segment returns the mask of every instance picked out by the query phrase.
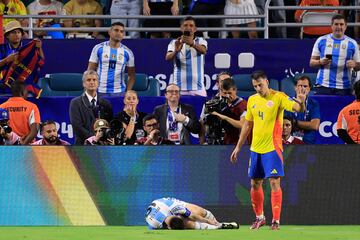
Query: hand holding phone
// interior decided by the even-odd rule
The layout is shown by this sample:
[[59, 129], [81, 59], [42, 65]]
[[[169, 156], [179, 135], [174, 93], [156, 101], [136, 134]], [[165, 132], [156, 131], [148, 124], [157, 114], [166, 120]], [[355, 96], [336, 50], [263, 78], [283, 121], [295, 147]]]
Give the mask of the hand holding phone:
[[330, 60], [332, 60], [332, 54], [326, 54], [325, 57]]

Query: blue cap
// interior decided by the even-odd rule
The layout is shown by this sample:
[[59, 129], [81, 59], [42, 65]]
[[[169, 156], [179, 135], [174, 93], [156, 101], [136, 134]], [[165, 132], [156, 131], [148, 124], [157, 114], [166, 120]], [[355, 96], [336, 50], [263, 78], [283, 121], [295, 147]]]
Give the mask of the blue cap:
[[0, 121], [3, 120], [8, 120], [9, 118], [9, 113], [6, 109], [0, 108]]

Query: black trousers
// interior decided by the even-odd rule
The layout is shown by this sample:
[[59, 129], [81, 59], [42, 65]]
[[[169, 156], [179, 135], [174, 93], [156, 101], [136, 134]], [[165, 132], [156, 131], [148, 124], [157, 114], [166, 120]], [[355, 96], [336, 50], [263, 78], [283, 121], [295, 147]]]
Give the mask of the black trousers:
[[[224, 14], [224, 10], [225, 4], [211, 4], [196, 2], [191, 11], [192, 16], [193, 15], [222, 15]], [[222, 27], [222, 19], [196, 19], [196, 26], [199, 27]], [[209, 31], [209, 37], [214, 38], [219, 38], [219, 31]]]

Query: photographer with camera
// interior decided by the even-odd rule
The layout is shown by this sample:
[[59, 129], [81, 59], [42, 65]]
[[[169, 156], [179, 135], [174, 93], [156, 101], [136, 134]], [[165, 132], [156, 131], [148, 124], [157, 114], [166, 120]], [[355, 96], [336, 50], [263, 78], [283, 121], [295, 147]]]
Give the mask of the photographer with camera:
[[[205, 103], [202, 108], [199, 121], [201, 126], [201, 128], [199, 134], [199, 143], [202, 144], [207, 144], [205, 134], [206, 136], [206, 129], [204, 121], [207, 119], [205, 119], [208, 115], [209, 117], [208, 111], [206, 115], [205, 112], [206, 103]], [[221, 99], [221, 90], [220, 85], [223, 80], [229, 78], [231, 78], [231, 74], [230, 73], [226, 71], [221, 71], [217, 76], [216, 81], [216, 85], [218, 89], [218, 91], [216, 94], [210, 101], [213, 100]]]
[[109, 128], [110, 130], [109, 123], [104, 119], [99, 119], [95, 121], [94, 125], [94, 129], [95, 135], [86, 139], [84, 145], [115, 145], [115, 137], [110, 134], [109, 133]]
[[357, 81], [354, 85], [354, 91], [356, 99], [354, 102], [344, 107], [340, 112], [338, 116], [337, 125], [337, 133], [340, 138], [347, 144], [360, 144], [360, 81]]
[[[237, 90], [235, 82], [232, 78], [228, 78], [223, 80], [220, 84], [220, 94], [221, 98], [214, 99], [206, 102], [205, 107], [205, 113], [210, 113], [205, 119], [205, 124], [207, 127], [207, 132], [208, 144], [236, 144], [238, 140], [239, 136], [240, 129], [242, 128], [244, 122], [244, 118], [246, 111], [247, 101], [237, 96]], [[212, 116], [216, 116], [220, 122], [216, 121]], [[219, 132], [216, 134], [214, 134], [212, 129]]]
[[2, 108], [0, 108], [0, 145], [19, 145], [20, 143], [20, 138], [16, 133], [12, 131], [11, 127], [9, 125], [9, 114], [7, 110]]
[[143, 127], [146, 133], [146, 137], [141, 138], [137, 140], [135, 144], [138, 145], [151, 145], [149, 146], [158, 145], [171, 145], [175, 144], [171, 141], [167, 139], [160, 136], [159, 124], [158, 123], [156, 116], [153, 114], [148, 114], [150, 115], [146, 115], [143, 119]]

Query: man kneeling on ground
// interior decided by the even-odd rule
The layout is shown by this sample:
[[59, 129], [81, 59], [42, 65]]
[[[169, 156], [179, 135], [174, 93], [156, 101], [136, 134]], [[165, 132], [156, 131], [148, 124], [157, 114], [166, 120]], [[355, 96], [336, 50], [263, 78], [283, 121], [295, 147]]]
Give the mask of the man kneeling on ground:
[[219, 223], [211, 212], [197, 205], [189, 203], [173, 198], [162, 198], [153, 201], [148, 207], [145, 219], [150, 229], [167, 229], [174, 230], [193, 229], [200, 230], [223, 229], [238, 229], [239, 225], [235, 222], [225, 223], [226, 222]]

